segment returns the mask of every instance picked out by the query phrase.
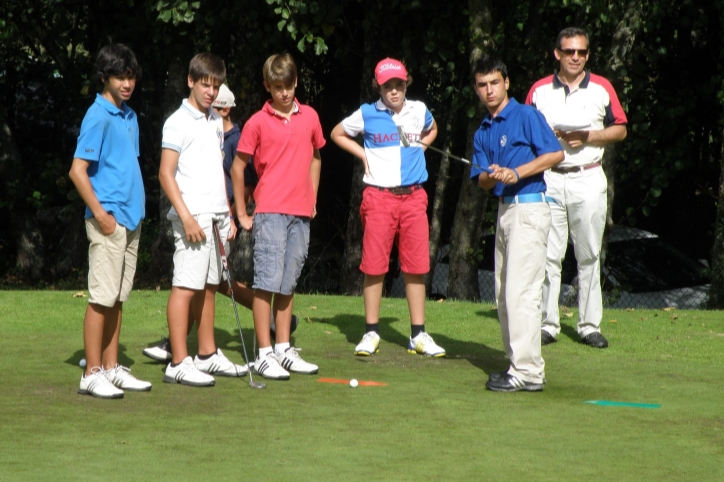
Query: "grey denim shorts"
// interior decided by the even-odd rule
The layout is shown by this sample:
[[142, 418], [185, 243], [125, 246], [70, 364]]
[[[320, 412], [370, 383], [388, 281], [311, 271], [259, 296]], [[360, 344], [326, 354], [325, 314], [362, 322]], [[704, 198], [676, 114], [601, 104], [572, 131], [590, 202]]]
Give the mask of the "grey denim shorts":
[[308, 253], [310, 226], [310, 219], [306, 217], [273, 213], [259, 213], [254, 216], [253, 230], [254, 244], [254, 277], [253, 288], [285, 295], [292, 295]]

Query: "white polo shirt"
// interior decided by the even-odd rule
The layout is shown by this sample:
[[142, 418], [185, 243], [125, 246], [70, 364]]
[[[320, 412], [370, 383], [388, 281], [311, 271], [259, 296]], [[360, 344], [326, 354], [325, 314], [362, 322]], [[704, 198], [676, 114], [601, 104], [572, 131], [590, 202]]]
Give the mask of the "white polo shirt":
[[[228, 212], [222, 154], [224, 135], [222, 118], [210, 107], [208, 117], [204, 113], [194, 108], [184, 99], [180, 108], [167, 119], [163, 128], [162, 147], [179, 152], [179, 158], [175, 178], [184, 201], [191, 214]], [[172, 206], [168, 215], [177, 215], [175, 210]]]
[[[526, 104], [532, 105], [544, 115], [549, 125], [554, 129], [563, 124], [571, 126], [580, 125], [589, 125], [582, 130], [601, 130], [612, 125], [627, 125], [627, 118], [612, 86], [608, 80], [587, 71], [581, 83], [573, 90], [561, 82], [556, 74], [541, 79], [532, 86], [526, 99]], [[566, 157], [557, 167], [568, 167], [581, 166], [601, 161], [605, 148], [589, 145], [573, 149], [564, 140], [558, 139]]]

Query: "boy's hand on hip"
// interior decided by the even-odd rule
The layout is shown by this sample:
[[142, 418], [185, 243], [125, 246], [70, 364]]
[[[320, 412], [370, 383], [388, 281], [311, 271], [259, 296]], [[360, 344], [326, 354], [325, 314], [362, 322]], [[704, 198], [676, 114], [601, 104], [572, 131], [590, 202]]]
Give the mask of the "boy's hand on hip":
[[106, 236], [110, 235], [116, 230], [117, 223], [113, 215], [107, 212], [101, 216], [95, 216], [98, 223], [102, 233]]
[[206, 236], [203, 230], [193, 216], [190, 216], [182, 221], [183, 227], [186, 234], [186, 240], [190, 242], [201, 242], [206, 240]]

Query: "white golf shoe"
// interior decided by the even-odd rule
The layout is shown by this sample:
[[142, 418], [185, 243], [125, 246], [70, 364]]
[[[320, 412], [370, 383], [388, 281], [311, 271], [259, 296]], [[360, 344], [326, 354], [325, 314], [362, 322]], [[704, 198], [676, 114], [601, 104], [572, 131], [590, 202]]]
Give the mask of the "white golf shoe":
[[447, 354], [444, 349], [436, 344], [431, 336], [427, 332], [422, 332], [414, 338], [410, 338], [407, 351], [412, 354], [419, 354], [434, 357], [443, 357]]
[[354, 354], [360, 356], [369, 356], [379, 351], [380, 336], [375, 332], [370, 331], [370, 332], [365, 333], [360, 343], [355, 347]]
[[133, 391], [150, 391], [152, 387], [151, 382], [139, 380], [132, 375], [129, 368], [117, 364], [114, 368], [104, 371], [106, 376], [111, 383], [122, 390]]
[[302, 359], [294, 347], [289, 347], [282, 353], [276, 355], [278, 362], [282, 367], [290, 372], [305, 374], [316, 374], [319, 368], [318, 366], [307, 362]]
[[81, 377], [80, 384], [78, 391], [79, 394], [85, 394], [104, 399], [110, 399], [123, 398], [124, 392], [118, 388], [109, 381], [101, 367], [92, 367], [90, 375]]
[[201, 360], [197, 355], [194, 359], [194, 363], [200, 371], [212, 375], [217, 375], [231, 377], [244, 377], [248, 372], [248, 367], [245, 365], [239, 365], [232, 362], [222, 353], [221, 349], [217, 348], [217, 351], [209, 358], [205, 360]]
[[175, 368], [170, 364], [167, 366], [164, 374], [163, 381], [167, 383], [179, 383], [185, 385], [199, 387], [212, 386], [216, 383], [213, 377], [200, 371], [196, 366], [190, 356], [186, 356]]
[[256, 372], [266, 379], [279, 380], [288, 380], [290, 376], [289, 372], [282, 367], [273, 351], [262, 357], [257, 357], [253, 367]]

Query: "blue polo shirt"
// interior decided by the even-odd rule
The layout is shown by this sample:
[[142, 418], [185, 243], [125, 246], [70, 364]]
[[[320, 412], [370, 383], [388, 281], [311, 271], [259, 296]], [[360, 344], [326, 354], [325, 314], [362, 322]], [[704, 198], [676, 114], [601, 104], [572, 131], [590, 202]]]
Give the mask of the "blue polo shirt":
[[[474, 135], [474, 147], [473, 162], [483, 167], [493, 164], [513, 169], [528, 163], [543, 154], [560, 151], [561, 147], [552, 130], [547, 123], [543, 115], [533, 107], [519, 104], [513, 97], [504, 108], [494, 119], [487, 115]], [[533, 176], [525, 178], [514, 184], [507, 186], [500, 182], [496, 183], [493, 189], [494, 196], [512, 196], [522, 194], [546, 192], [546, 186], [542, 172]], [[472, 166], [470, 178], [477, 179], [482, 170], [476, 166]]]
[[[114, 104], [98, 94], [95, 101], [88, 110], [83, 120], [74, 157], [90, 162], [87, 173], [96, 196], [105, 210], [113, 215], [118, 223], [130, 230], [136, 230], [145, 216], [145, 196], [139, 161], [139, 131], [136, 113], [123, 102], [122, 109], [117, 108]], [[86, 207], [85, 218], [93, 218], [92, 212]]]

